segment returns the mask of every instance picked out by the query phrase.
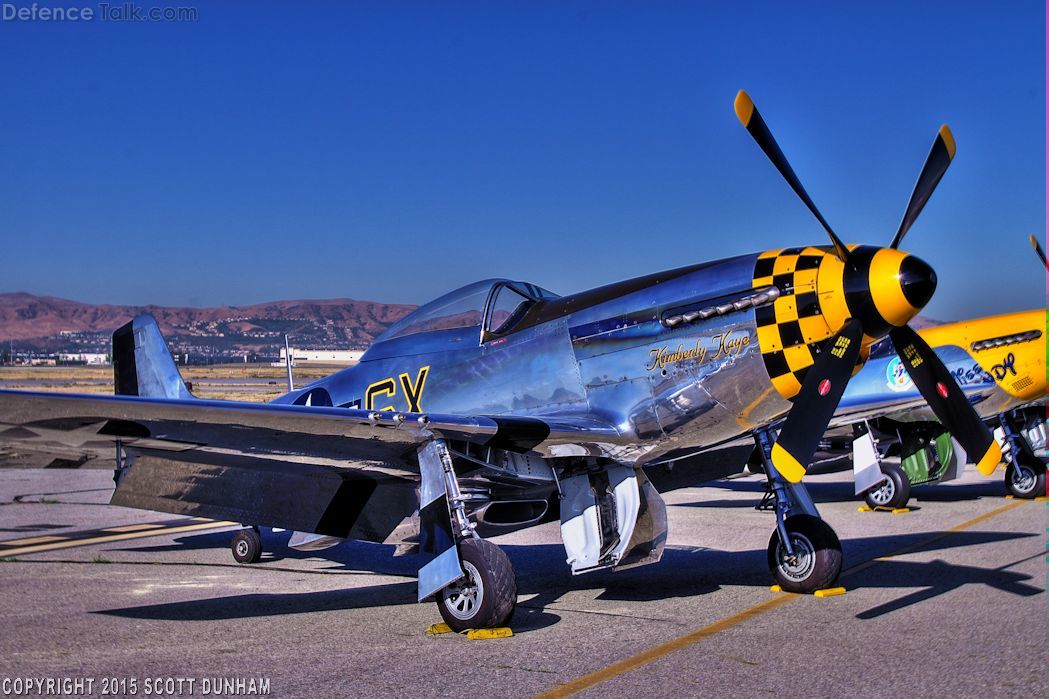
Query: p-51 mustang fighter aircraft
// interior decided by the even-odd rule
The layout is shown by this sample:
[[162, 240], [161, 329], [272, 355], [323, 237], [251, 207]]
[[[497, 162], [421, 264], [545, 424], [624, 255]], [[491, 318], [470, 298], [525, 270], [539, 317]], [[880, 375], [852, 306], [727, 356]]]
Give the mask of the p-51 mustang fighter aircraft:
[[[1046, 343], [1044, 333], [1046, 310], [1033, 310], [952, 323], [925, 329], [919, 334], [935, 351], [957, 381], [981, 418], [993, 428], [1006, 456], [1005, 485], [1012, 496], [1029, 499], [1045, 493], [1045, 466], [1033, 449], [1045, 445]], [[929, 410], [887, 339], [875, 344], [866, 365], [852, 380], [841, 401], [835, 422], [848, 415], [857, 427], [832, 428], [828, 435], [830, 446], [819, 451], [830, 454], [851, 450], [857, 495], [863, 494], [870, 507], [902, 508], [909, 500], [910, 486], [951, 480], [961, 475], [967, 456], [952, 443], [951, 435]], [[887, 456], [899, 456], [902, 464], [882, 460]]]
[[[928, 328], [919, 333], [946, 365], [981, 417], [993, 428], [1006, 456], [1005, 486], [1012, 496], [1027, 499], [1046, 494], [1046, 468], [1034, 448], [1046, 446], [1045, 401], [1047, 390], [1046, 359], [1046, 309], [1039, 309], [951, 323]], [[843, 428], [832, 429], [829, 436], [840, 451], [851, 447], [857, 495], [864, 494], [869, 506], [894, 508], [906, 505], [911, 485], [948, 481], [960, 475], [966, 457], [952, 443], [950, 432], [931, 415], [888, 337], [873, 346], [869, 360], [850, 383], [841, 400], [835, 421], [846, 415], [863, 418], [863, 429], [843, 435]], [[1031, 235], [1031, 243], [1043, 265], [1049, 269], [1039, 243]], [[890, 454], [901, 456], [901, 466], [881, 458]]]
[[[936, 354], [907, 324], [932, 297], [937, 279], [928, 264], [897, 249], [952, 160], [956, 146], [946, 125], [938, 134], [890, 247], [845, 246], [811, 201], [749, 97], [741, 91], [734, 104], [738, 118], [825, 229], [833, 246], [777, 250], [681, 267], [562, 297], [526, 282], [495, 279], [471, 284], [418, 308], [378, 337], [358, 364], [263, 405], [195, 399], [183, 384], [152, 318], [143, 315], [114, 332], [113, 349], [116, 397], [0, 392], [0, 440], [118, 450], [114, 504], [296, 530], [290, 544], [323, 546], [338, 537], [416, 546], [431, 558], [419, 569], [419, 601], [435, 597], [442, 617], [456, 630], [502, 625], [511, 617], [516, 598], [516, 579], [506, 554], [479, 536], [481, 530], [509, 530], [559, 518], [568, 563], [574, 573], [655, 562], [661, 557], [667, 529], [665, 505], [648, 476], [675, 458], [752, 436], [759, 447], [776, 497], [776, 524], [768, 548], [772, 574], [786, 590], [809, 592], [832, 584], [841, 569], [841, 545], [833, 530], [823, 522], [800, 481], [848, 382], [872, 343], [889, 334], [921, 394], [982, 468], [999, 463], [1000, 449]], [[234, 550], [246, 561], [258, 555], [259, 536], [249, 528], [238, 535]]]

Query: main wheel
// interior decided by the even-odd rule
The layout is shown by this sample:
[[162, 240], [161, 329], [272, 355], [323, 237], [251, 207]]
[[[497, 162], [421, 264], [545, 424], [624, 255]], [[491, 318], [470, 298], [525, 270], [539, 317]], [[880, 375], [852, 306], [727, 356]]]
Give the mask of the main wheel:
[[888, 479], [881, 484], [865, 492], [865, 501], [872, 510], [878, 507], [897, 508], [905, 506], [909, 499], [910, 491], [910, 483], [904, 471], [894, 463], [881, 463], [881, 471]]
[[842, 566], [842, 549], [840, 541], [832, 528], [819, 518], [805, 514], [789, 517], [784, 523], [794, 551], [794, 556], [788, 555], [786, 548], [782, 545], [778, 529], [773, 532], [768, 548], [768, 563], [775, 579], [782, 589], [789, 592], [808, 593], [827, 588], [837, 580]]
[[1008, 465], [1005, 475], [1005, 482], [1006, 488], [1010, 494], [1017, 498], [1030, 499], [1046, 494], [1046, 468], [1045, 464], [1022, 453]]
[[257, 530], [253, 529], [243, 529], [237, 532], [232, 539], [231, 544], [231, 548], [234, 559], [239, 563], [246, 564], [256, 563], [260, 560], [262, 552], [262, 546], [261, 537]]
[[455, 631], [506, 626], [514, 611], [517, 595], [517, 585], [514, 571], [508, 557], [498, 546], [481, 539], [467, 539], [460, 543], [460, 551], [465, 578], [441, 591], [437, 603], [442, 619]]

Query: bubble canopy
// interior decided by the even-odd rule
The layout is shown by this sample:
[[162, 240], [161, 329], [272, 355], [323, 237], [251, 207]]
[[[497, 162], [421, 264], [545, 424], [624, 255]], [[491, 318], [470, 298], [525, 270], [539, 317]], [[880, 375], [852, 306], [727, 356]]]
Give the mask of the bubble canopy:
[[450, 292], [420, 307], [397, 322], [376, 338], [375, 344], [419, 334], [458, 329], [480, 328], [484, 320], [485, 311], [491, 297], [504, 287], [510, 287], [525, 294], [535, 301], [558, 297], [554, 293], [532, 284], [502, 279], [489, 279], [467, 285]]

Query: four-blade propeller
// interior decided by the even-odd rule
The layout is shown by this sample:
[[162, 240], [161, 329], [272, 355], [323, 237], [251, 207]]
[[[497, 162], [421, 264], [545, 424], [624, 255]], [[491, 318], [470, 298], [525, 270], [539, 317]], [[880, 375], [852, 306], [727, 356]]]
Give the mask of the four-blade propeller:
[[[772, 451], [773, 466], [791, 482], [800, 482], [835, 411], [859, 357], [864, 335], [874, 338], [889, 334], [910, 377], [937, 417], [953, 435], [982, 473], [991, 474], [1001, 460], [1000, 448], [938, 356], [918, 334], [904, 323], [885, 325], [884, 319], [872, 313], [868, 317], [854, 313], [834, 336], [827, 340], [806, 375]], [[855, 258], [820, 213], [786, 159], [750, 97], [741, 90], [735, 100], [736, 113], [742, 124], [824, 228], [852, 280], [862, 279], [866, 287], [857, 291], [872, 298], [871, 278], [860, 275]], [[955, 154], [955, 143], [948, 126], [942, 125], [916, 183], [901, 224], [890, 245], [895, 251], [942, 178]], [[935, 285], [935, 274], [923, 263], [909, 255], [899, 268], [893, 281], [917, 310], [927, 302]], [[873, 282], [884, 286], [884, 279]], [[920, 281], [908, 280], [908, 275]]]

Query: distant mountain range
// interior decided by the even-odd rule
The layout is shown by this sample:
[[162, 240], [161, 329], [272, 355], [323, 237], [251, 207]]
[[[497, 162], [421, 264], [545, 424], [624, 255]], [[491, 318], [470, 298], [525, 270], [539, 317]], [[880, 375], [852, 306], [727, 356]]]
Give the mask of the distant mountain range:
[[5, 351], [13, 340], [17, 349], [58, 352], [79, 351], [107, 351], [111, 332], [141, 312], [148, 312], [155, 316], [163, 332], [174, 350], [215, 354], [276, 353], [276, 348], [282, 345], [284, 332], [290, 335], [294, 346], [322, 349], [356, 349], [365, 347], [388, 326], [411, 311], [415, 306], [346, 299], [277, 301], [240, 307], [227, 306], [210, 308], [100, 305], [22, 293], [0, 293], [0, 341]]
[[[6, 352], [13, 346], [16, 352], [109, 352], [111, 332], [141, 312], [148, 312], [155, 316], [173, 352], [188, 354], [192, 361], [217, 361], [242, 359], [246, 354], [261, 359], [276, 357], [283, 342], [283, 334], [288, 333], [293, 346], [314, 349], [363, 349], [391, 324], [413, 310], [415, 306], [346, 299], [277, 301], [240, 307], [229, 306], [205, 308], [184, 307], [99, 305], [23, 293], [1, 293], [0, 298], [0, 352]], [[917, 329], [939, 324], [936, 320], [918, 317], [911, 324]]]

